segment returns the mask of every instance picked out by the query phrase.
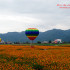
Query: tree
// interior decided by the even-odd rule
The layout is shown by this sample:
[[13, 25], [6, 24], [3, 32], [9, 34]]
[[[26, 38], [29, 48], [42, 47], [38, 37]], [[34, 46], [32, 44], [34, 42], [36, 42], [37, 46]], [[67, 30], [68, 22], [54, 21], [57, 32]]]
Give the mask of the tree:
[[49, 40], [49, 44], [50, 43], [53, 41]]
[[41, 42], [39, 41], [36, 43], [41, 44]]

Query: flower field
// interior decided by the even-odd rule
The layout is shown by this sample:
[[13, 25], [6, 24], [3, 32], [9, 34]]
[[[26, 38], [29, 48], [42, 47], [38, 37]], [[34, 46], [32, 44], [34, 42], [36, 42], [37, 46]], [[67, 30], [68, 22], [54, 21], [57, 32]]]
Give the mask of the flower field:
[[59, 46], [34, 46], [34, 48], [29, 47], [31, 46], [26, 46], [12, 45], [0, 45], [0, 70], [70, 70], [70, 47], [68, 46], [69, 47], [65, 46], [64, 47], [62, 46], [63, 47]]

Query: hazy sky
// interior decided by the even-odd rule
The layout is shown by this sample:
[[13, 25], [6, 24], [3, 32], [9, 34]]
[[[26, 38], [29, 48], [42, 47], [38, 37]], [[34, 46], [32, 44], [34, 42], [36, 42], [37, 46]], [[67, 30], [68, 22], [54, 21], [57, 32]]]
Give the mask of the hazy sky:
[[38, 28], [40, 32], [41, 31], [46, 31], [54, 28], [66, 30], [66, 29], [70, 29], [70, 8], [60, 8], [56, 5], [59, 4], [70, 4], [70, 0], [0, 0], [0, 33], [4, 33], [16, 31], [19, 32], [26, 30], [28, 28]]

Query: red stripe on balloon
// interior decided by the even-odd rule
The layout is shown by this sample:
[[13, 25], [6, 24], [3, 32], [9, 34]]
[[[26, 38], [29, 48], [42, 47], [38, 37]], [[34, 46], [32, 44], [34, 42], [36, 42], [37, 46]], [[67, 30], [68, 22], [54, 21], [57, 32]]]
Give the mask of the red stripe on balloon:
[[33, 40], [37, 37], [27, 37], [31, 40]]

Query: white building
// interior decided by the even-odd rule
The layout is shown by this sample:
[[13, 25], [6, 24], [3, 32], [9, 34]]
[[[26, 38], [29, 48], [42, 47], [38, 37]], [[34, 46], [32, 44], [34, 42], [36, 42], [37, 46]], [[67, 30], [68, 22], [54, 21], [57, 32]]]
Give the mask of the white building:
[[54, 43], [62, 43], [62, 40], [60, 39], [56, 39], [55, 38]]
[[1, 40], [0, 44], [5, 44], [4, 40]]
[[44, 41], [41, 43], [45, 44], [49, 42], [48, 41]]

